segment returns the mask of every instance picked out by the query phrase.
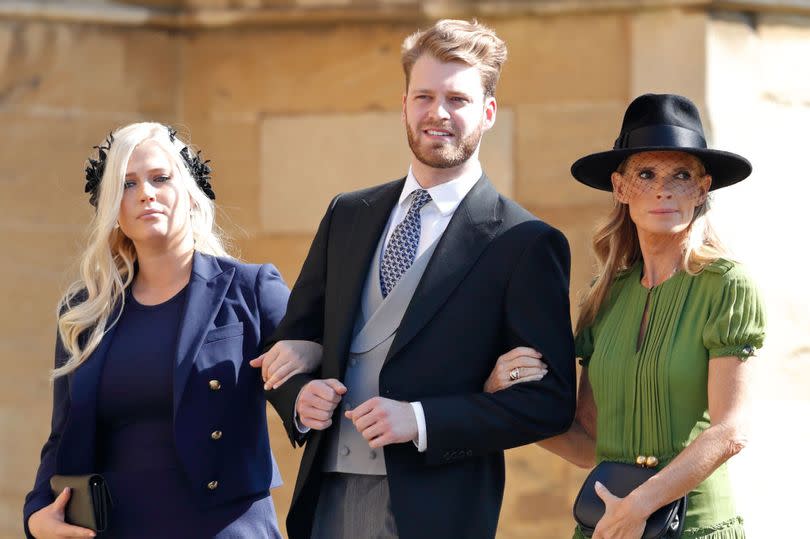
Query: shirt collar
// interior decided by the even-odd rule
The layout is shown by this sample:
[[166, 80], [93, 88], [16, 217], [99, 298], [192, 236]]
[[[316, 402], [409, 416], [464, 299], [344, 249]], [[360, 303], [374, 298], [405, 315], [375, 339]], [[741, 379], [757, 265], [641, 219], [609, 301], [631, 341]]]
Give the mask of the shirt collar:
[[[482, 169], [479, 162], [477, 165], [457, 178], [431, 188], [427, 190], [439, 212], [445, 216], [453, 213], [463, 199], [481, 177]], [[398, 203], [401, 206], [411, 203], [409, 198], [412, 192], [418, 189], [423, 189], [415, 177], [410, 167]]]

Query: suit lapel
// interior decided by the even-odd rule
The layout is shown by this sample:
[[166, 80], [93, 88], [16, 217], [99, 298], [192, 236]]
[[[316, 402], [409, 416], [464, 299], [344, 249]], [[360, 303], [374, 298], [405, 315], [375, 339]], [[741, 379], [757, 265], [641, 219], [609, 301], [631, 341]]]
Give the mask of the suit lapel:
[[339, 283], [338, 294], [338, 310], [335, 327], [340, 328], [341, 333], [336, 348], [338, 362], [324, 363], [324, 376], [342, 376], [357, 311], [360, 307], [363, 286], [368, 275], [372, 257], [376, 251], [377, 244], [386, 225], [391, 212], [398, 199], [405, 181], [404, 178], [387, 185], [360, 200], [353, 214], [351, 223], [338, 251], [341, 261], [338, 277], [335, 282]]
[[497, 215], [498, 194], [484, 174], [462, 201], [456, 210], [438, 244], [400, 324], [398, 331], [387, 357], [386, 362], [399, 352], [429, 321], [463, 279], [496, 234], [502, 222]]
[[178, 334], [176, 361], [173, 383], [173, 407], [175, 417], [193, 363], [209, 327], [219, 311], [234, 274], [235, 267], [223, 272], [215, 257], [194, 252], [192, 274], [188, 285], [186, 302]]

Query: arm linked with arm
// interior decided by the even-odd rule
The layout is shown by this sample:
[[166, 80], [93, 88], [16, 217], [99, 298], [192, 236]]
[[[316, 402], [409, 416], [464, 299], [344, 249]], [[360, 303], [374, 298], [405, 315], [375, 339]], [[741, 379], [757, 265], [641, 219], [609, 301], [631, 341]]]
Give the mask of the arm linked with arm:
[[[327, 278], [327, 250], [331, 220], [339, 195], [332, 200], [318, 228], [299, 276], [290, 294], [286, 312], [272, 336], [263, 346], [263, 352], [267, 351], [277, 342], [283, 340], [305, 340], [322, 343], [324, 329], [326, 276]], [[295, 405], [300, 391], [308, 382], [317, 378], [311, 373], [302, 373], [292, 377], [278, 388], [265, 391], [266, 400], [274, 407], [281, 418], [292, 444], [302, 445], [305, 437], [295, 425]]]
[[583, 367], [581, 372], [578, 393], [577, 407], [575, 419], [568, 431], [553, 437], [538, 441], [537, 445], [561, 457], [575, 465], [584, 468], [590, 468], [595, 465], [596, 455], [596, 408], [589, 380], [587, 367]]
[[549, 369], [543, 380], [517, 384], [496, 393], [477, 393], [428, 398], [421, 401], [426, 417], [428, 446], [426, 453], [427, 463], [440, 464], [456, 458], [477, 456], [522, 445], [565, 432], [571, 424], [575, 410], [575, 378], [574, 349], [570, 318], [568, 291], [569, 287], [570, 251], [565, 237], [556, 229], [546, 228], [534, 237], [516, 264], [507, 287], [504, 305], [505, 349], [525, 346], [540, 351]]

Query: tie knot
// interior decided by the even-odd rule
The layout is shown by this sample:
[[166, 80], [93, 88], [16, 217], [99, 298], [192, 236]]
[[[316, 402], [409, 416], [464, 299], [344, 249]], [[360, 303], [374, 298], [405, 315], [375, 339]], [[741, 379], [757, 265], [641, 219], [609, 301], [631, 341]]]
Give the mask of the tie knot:
[[413, 197], [410, 208], [409, 207], [409, 212], [418, 212], [425, 205], [432, 200], [430, 195], [428, 191], [423, 189], [418, 189], [412, 192]]

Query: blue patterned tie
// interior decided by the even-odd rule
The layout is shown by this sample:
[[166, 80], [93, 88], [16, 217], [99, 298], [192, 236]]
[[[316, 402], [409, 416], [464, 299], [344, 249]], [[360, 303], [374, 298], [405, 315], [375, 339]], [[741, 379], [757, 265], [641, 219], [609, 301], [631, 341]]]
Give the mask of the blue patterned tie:
[[390, 238], [384, 253], [380, 269], [380, 281], [383, 298], [387, 296], [397, 283], [401, 277], [411, 266], [415, 258], [420, 239], [421, 227], [420, 209], [431, 200], [430, 194], [425, 189], [418, 189], [412, 192], [412, 201], [409, 209], [405, 217], [396, 227]]

